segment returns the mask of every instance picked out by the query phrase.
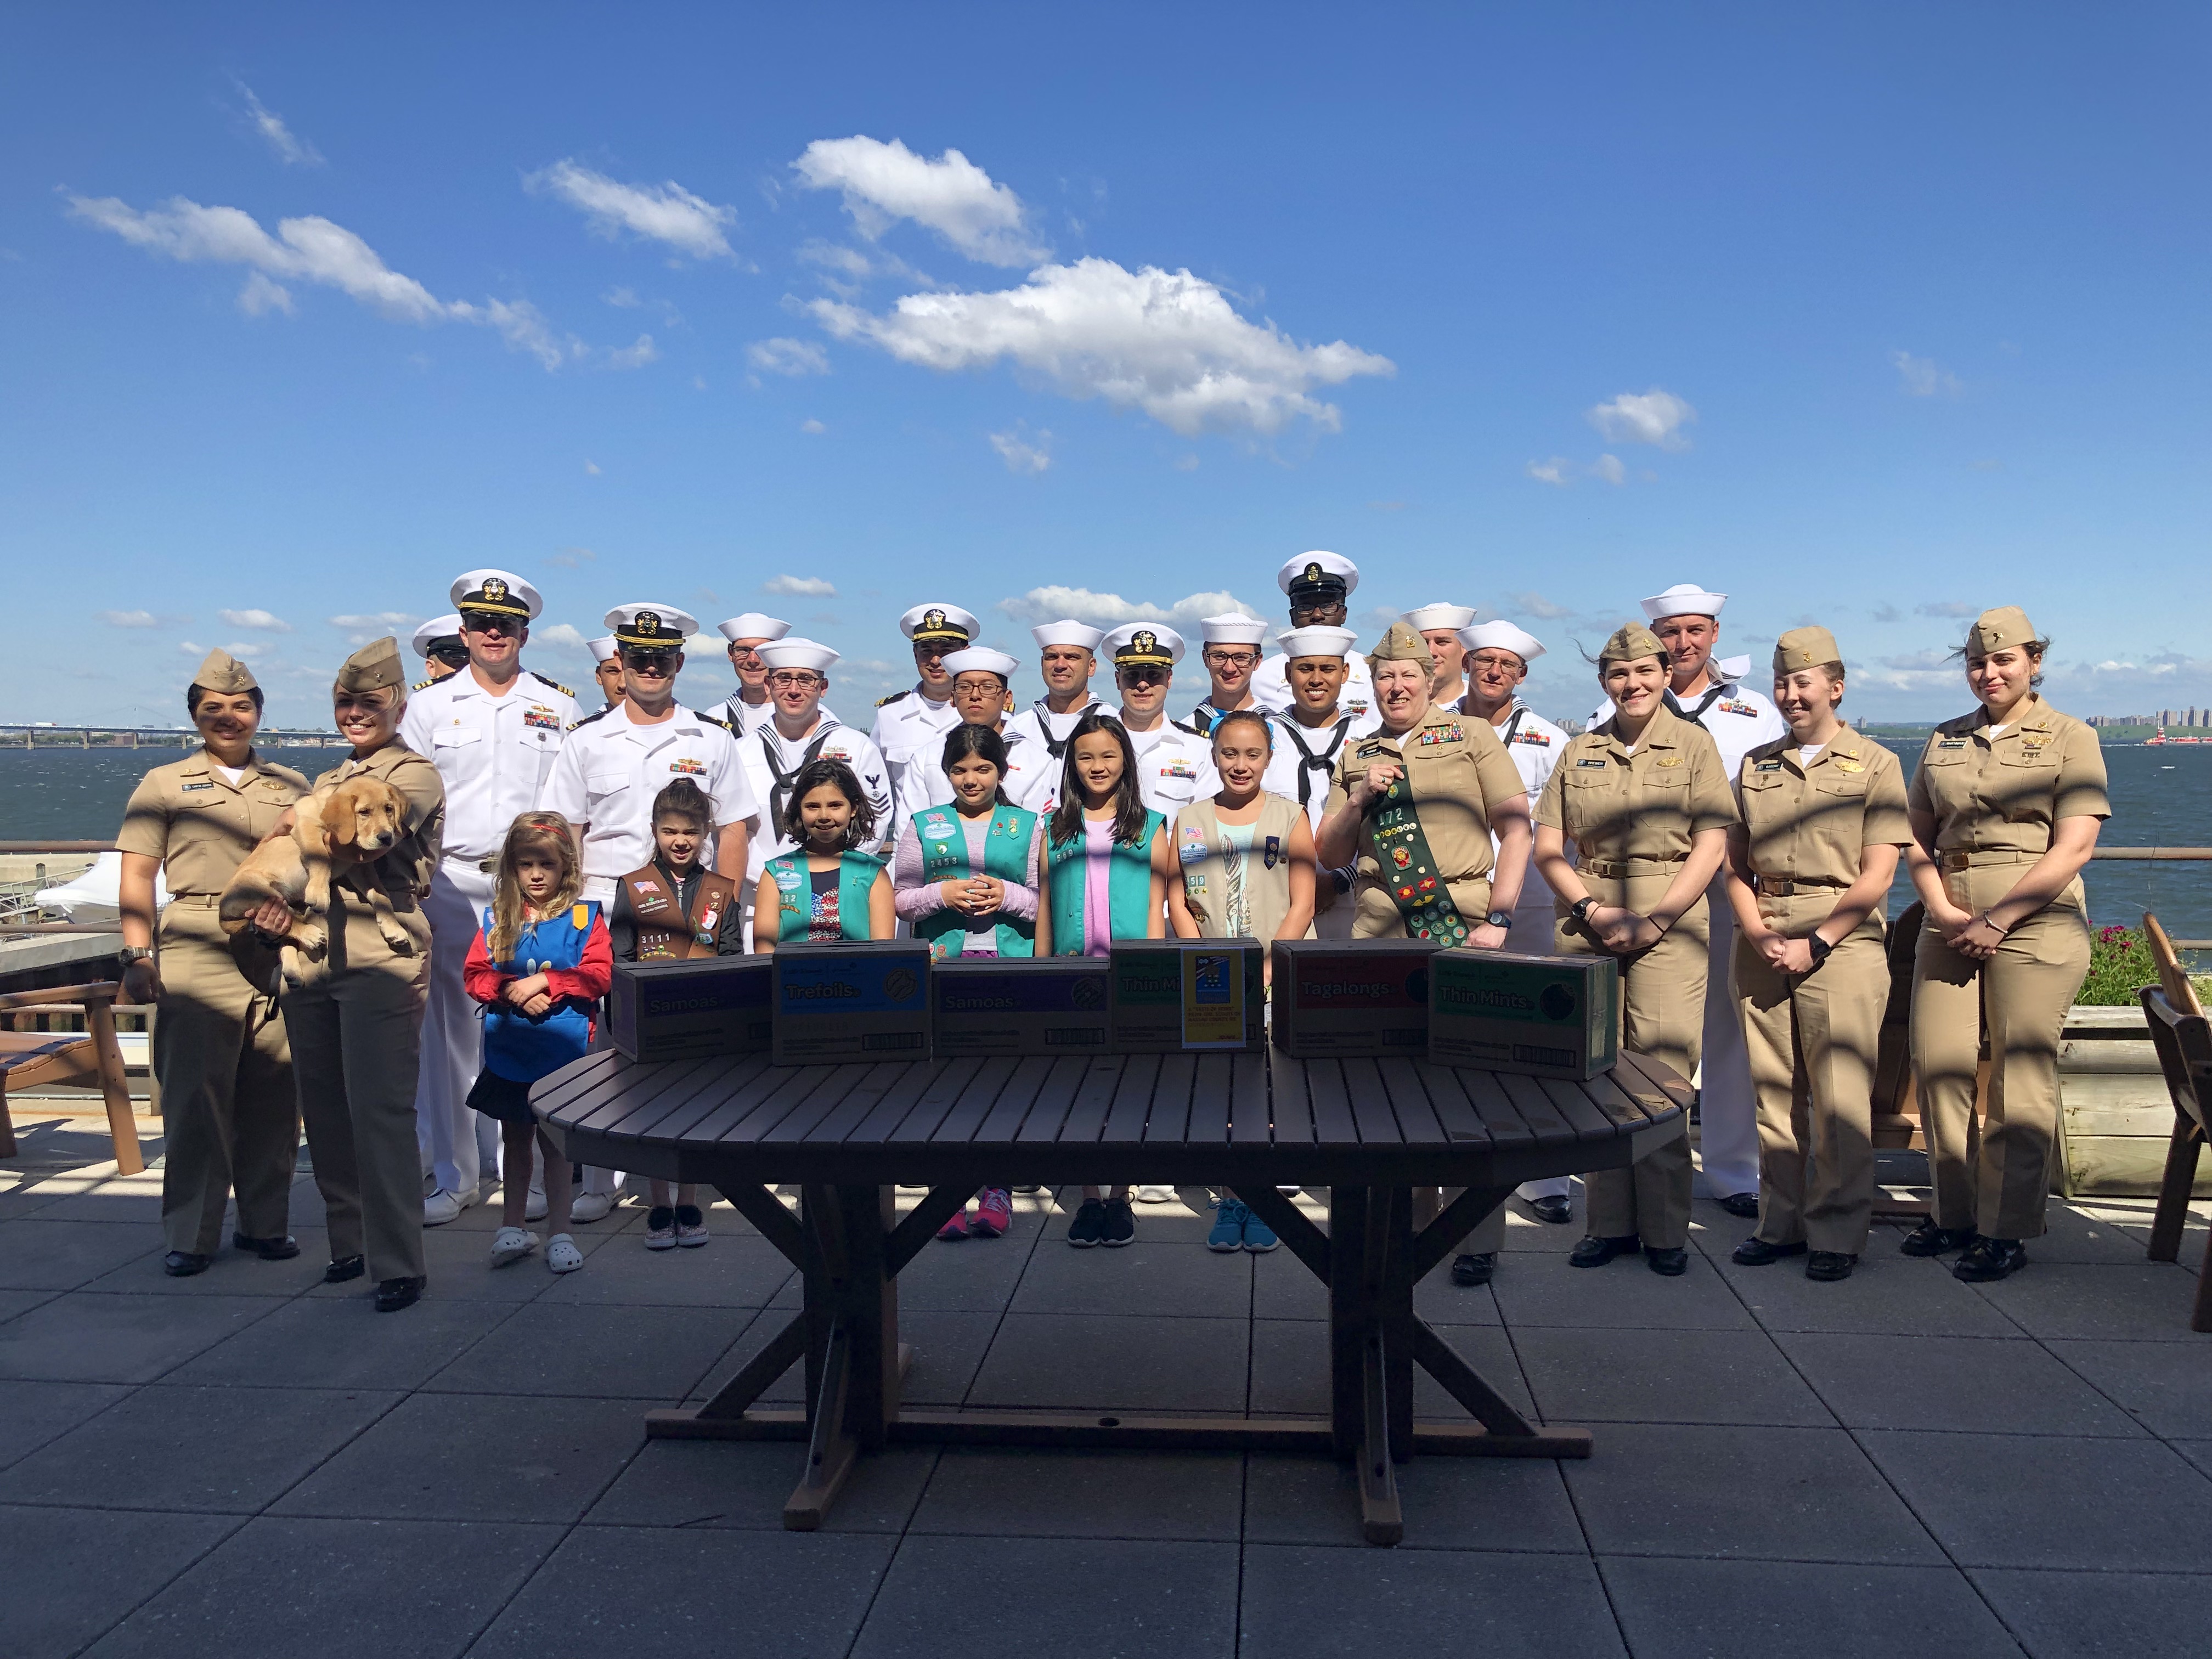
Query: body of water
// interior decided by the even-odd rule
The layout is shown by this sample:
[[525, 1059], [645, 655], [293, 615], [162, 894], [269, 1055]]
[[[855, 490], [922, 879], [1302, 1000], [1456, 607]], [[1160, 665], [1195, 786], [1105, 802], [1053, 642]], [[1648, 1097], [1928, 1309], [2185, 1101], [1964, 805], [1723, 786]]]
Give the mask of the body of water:
[[[147, 770], [181, 757], [176, 750], [0, 750], [0, 840], [95, 839], [113, 836], [131, 789]], [[2112, 846], [2212, 846], [2212, 747], [2183, 748], [2132, 745], [2106, 750], [2113, 810], [2101, 840]], [[2212, 938], [2212, 862], [2161, 864], [2111, 861], [2092, 864], [2086, 877], [2092, 915], [2099, 923], [2137, 923], [2143, 910], [2153, 910], [2176, 937]], [[264, 750], [265, 757], [312, 776], [338, 763], [344, 751], [332, 748]], [[1890, 745], [1911, 771], [1921, 750], [1917, 743]], [[1900, 873], [1892, 912], [1911, 901], [1909, 886]]]

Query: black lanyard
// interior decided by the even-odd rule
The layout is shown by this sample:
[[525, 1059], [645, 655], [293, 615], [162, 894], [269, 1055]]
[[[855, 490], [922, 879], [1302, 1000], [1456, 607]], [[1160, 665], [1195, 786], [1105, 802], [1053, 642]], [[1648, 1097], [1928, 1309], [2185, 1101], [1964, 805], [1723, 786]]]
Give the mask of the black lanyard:
[[1724, 684], [1715, 683], [1707, 691], [1693, 710], [1685, 708], [1670, 687], [1664, 694], [1666, 703], [1669, 709], [1678, 716], [1703, 727], [1702, 714], [1725, 694], [1728, 688]]
[[1335, 757], [1346, 736], [1352, 720], [1347, 716], [1335, 724], [1327, 749], [1318, 755], [1307, 747], [1300, 735], [1297, 722], [1286, 717], [1276, 723], [1289, 737], [1300, 755], [1297, 775], [1299, 805], [1302, 810], [1309, 806], [1312, 784], [1311, 772], [1318, 770], [1328, 775], [1334, 772]]
[[795, 779], [805, 768], [817, 759], [826, 739], [835, 729], [835, 723], [824, 721], [797, 763], [787, 770], [778, 765], [773, 726], [763, 727], [760, 732], [762, 752], [774, 781], [769, 797], [769, 817], [768, 827], [773, 840], [782, 836], [785, 803]]
[[[1073, 732], [1072, 726], [1070, 737], [1055, 738], [1053, 734], [1048, 708], [1044, 700], [1038, 700], [1031, 706], [1039, 717], [1038, 726], [1049, 757], [1055, 762], [1060, 761]], [[1092, 705], [1085, 705], [1084, 708], [1074, 711], [1079, 717]]]

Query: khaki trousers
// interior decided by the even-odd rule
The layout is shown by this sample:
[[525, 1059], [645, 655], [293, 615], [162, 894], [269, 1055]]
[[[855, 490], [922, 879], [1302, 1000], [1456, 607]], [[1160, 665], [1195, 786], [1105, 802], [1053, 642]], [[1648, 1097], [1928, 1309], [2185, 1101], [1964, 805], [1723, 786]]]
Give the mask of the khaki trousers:
[[[2045, 1231], [2045, 1211], [2059, 1106], [2056, 1060], [2064, 1019], [2088, 968], [2090, 934], [2078, 879], [2056, 901], [2008, 933], [1994, 957], [1984, 963], [1949, 950], [1935, 927], [1923, 927], [1917, 944], [1912, 992], [1911, 1045], [1933, 1182], [1935, 1224], [2008, 1240], [2039, 1237]], [[1946, 888], [1954, 902], [1977, 913], [2002, 898], [2024, 872], [2025, 865], [1996, 865], [1946, 873]], [[1978, 1058], [1985, 1019], [1990, 1058], [1986, 1127], [1978, 1126], [1974, 1111]]]
[[[1772, 1244], [1807, 1243], [1812, 1249], [1856, 1255], [1865, 1252], [1873, 1200], [1874, 1163], [1870, 1136], [1871, 1092], [1880, 1031], [1890, 985], [1882, 927], [1870, 917], [1806, 976], [1782, 975], [1740, 935], [1735, 945], [1735, 975], [1757, 1106], [1759, 1157], [1759, 1220], [1755, 1237]], [[1771, 927], [1793, 939], [1808, 935], [1832, 913], [1840, 889], [1761, 899], [1762, 915]]]
[[[1695, 1071], [1701, 1048], [1710, 940], [1706, 899], [1701, 895], [1655, 945], [1619, 960], [1622, 988], [1622, 1047], [1663, 1063], [1687, 1079]], [[1586, 1173], [1587, 1233], [1600, 1237], [1638, 1237], [1646, 1249], [1678, 1249], [1686, 1244], [1691, 1215], [1692, 1166], [1686, 1120], [1676, 1134], [1626, 1169]], [[1601, 905], [1624, 905], [1641, 915], [1657, 903], [1672, 881], [1672, 872], [1661, 871], [1614, 880], [1583, 876], [1585, 886]], [[1555, 948], [1560, 954], [1599, 954], [1595, 945], [1564, 913], [1556, 926]]]
[[298, 1139], [298, 1115], [286, 1029], [273, 997], [250, 982], [241, 962], [258, 973], [274, 973], [275, 955], [234, 945], [222, 932], [214, 896], [174, 897], [161, 915], [159, 961], [161, 990], [153, 1041], [152, 1066], [161, 1085], [164, 1140], [161, 1208], [165, 1247], [173, 1251], [210, 1256], [221, 1249], [227, 1200], [236, 1190], [238, 1231], [258, 1239], [285, 1237]]

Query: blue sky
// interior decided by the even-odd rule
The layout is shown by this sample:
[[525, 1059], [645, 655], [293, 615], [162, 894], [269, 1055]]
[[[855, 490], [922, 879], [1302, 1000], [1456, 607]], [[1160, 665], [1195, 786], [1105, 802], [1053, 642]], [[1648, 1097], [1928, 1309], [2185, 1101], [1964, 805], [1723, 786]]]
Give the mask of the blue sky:
[[[281, 720], [315, 723], [348, 640], [441, 611], [451, 576], [483, 563], [520, 571], [549, 599], [533, 663], [574, 684], [608, 605], [651, 597], [717, 618], [766, 607], [842, 649], [840, 707], [905, 684], [896, 614], [921, 599], [964, 604], [1024, 658], [1031, 615], [1281, 613], [1275, 568], [1310, 547], [1358, 561], [1358, 625], [1434, 599], [1483, 605], [1547, 641], [1532, 700], [1555, 715], [1587, 711], [1591, 678], [1576, 653], [1675, 580], [1729, 592], [1723, 649], [1753, 653], [1800, 620], [1831, 625], [1854, 666], [1850, 713], [1929, 718], [1966, 702], [1956, 671], [1932, 665], [1983, 605], [2021, 602], [2054, 637], [2053, 700], [2083, 714], [2212, 702], [2207, 580], [2212, 276], [2201, 118], [2212, 17], [2201, 5], [1763, 7], [615, 9], [56, 8], [17, 12], [0, 76], [0, 550], [24, 623], [0, 673], [0, 718], [162, 721], [207, 644], [248, 647]], [[696, 653], [688, 699], [726, 694], [727, 670]]]

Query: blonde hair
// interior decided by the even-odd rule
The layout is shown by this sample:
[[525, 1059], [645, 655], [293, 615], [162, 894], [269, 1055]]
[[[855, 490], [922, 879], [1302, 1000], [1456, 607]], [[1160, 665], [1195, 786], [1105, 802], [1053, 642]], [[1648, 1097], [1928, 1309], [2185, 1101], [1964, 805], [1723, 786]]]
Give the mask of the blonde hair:
[[510, 826], [496, 860], [492, 927], [487, 937], [487, 951], [494, 963], [509, 959], [525, 924], [526, 901], [520, 885], [517, 865], [525, 854], [550, 854], [561, 872], [556, 887], [540, 910], [540, 920], [574, 904], [581, 894], [582, 875], [570, 823], [562, 815], [547, 811], [520, 813]]

